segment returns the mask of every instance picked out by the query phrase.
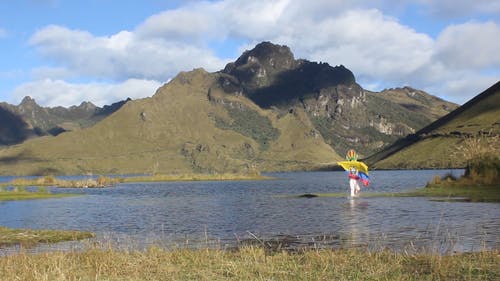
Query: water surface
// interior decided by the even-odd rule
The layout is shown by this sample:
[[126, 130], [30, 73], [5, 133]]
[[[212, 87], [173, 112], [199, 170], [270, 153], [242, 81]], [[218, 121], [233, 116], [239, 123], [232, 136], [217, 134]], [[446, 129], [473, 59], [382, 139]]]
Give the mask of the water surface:
[[[246, 240], [262, 241], [279, 240], [290, 246], [337, 247], [365, 246], [372, 247], [389, 247], [397, 249], [418, 248], [430, 248], [440, 251], [472, 251], [484, 248], [499, 248], [500, 205], [493, 203], [433, 202], [425, 198], [383, 197], [348, 199], [348, 177], [342, 172], [301, 172], [271, 174], [278, 180], [262, 181], [222, 181], [144, 183], [122, 184], [108, 189], [62, 189], [52, 188], [52, 192], [78, 192], [86, 195], [77, 197], [37, 200], [0, 202], [0, 225], [15, 228], [52, 229], [76, 229], [96, 232], [100, 237], [111, 237], [121, 243], [180, 245], [201, 246], [208, 240], [231, 246]], [[463, 170], [420, 170], [416, 171], [375, 171], [371, 173], [372, 185], [361, 192], [398, 192], [422, 186], [436, 174], [453, 173], [458, 176]], [[280, 195], [345, 192], [346, 198], [286, 198]]]

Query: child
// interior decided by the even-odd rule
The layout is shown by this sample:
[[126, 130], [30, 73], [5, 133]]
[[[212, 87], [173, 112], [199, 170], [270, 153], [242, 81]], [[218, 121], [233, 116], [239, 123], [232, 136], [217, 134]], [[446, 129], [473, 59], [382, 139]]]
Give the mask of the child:
[[[350, 193], [351, 197], [358, 197], [359, 195], [360, 187], [357, 181], [361, 179], [360, 178], [358, 171], [355, 167], [350, 167], [348, 171], [349, 182], [350, 186]], [[357, 161], [357, 153], [352, 149], [351, 149], [347, 152], [346, 156], [346, 160], [351, 161]]]
[[358, 172], [355, 168], [351, 168], [348, 172], [349, 181], [350, 187], [350, 193], [351, 197], [358, 197], [359, 195], [360, 187], [358, 183], [358, 180], [360, 180], [360, 177], [358, 176]]

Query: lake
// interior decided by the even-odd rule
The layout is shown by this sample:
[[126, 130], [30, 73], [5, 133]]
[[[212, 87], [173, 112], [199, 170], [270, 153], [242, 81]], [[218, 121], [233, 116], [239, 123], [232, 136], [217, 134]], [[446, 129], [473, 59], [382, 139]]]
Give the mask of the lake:
[[[386, 197], [362, 197], [362, 192], [397, 192], [424, 186], [433, 176], [451, 173], [459, 177], [464, 170], [419, 170], [415, 171], [374, 171], [370, 173], [372, 184], [367, 188], [362, 188], [361, 198], [348, 199], [348, 180], [344, 172], [301, 172], [268, 174], [278, 179], [262, 181], [222, 181], [139, 183], [121, 184], [111, 188], [101, 189], [49, 189], [54, 193], [70, 192], [86, 194], [77, 197], [37, 200], [0, 202], [0, 225], [13, 228], [52, 229], [71, 229], [92, 231], [98, 234], [98, 239], [112, 241], [119, 246], [143, 246], [153, 244], [172, 246], [200, 247], [212, 245], [231, 247], [249, 241], [267, 244], [278, 241], [285, 247], [323, 247], [334, 248], [349, 247], [390, 248], [399, 250], [428, 249], [442, 252], [465, 251], [499, 248], [500, 218], [500, 203], [437, 202], [424, 198]], [[347, 196], [339, 198], [294, 198], [283, 196], [309, 193], [329, 193], [344, 192]]]

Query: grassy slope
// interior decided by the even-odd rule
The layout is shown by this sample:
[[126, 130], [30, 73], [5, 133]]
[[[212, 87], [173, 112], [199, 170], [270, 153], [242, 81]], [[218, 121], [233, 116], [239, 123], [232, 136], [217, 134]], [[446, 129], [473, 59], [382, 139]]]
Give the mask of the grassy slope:
[[431, 120], [436, 120], [450, 112], [450, 110], [456, 109], [458, 105], [443, 100], [434, 96], [426, 94], [422, 91], [406, 87], [405, 88], [391, 89], [385, 90], [377, 94], [378, 96], [403, 106], [414, 112], [425, 116]]
[[[366, 161], [374, 166], [374, 168], [384, 169], [399, 168], [436, 168], [461, 167], [465, 166], [465, 161], [458, 151], [458, 147], [462, 144], [463, 138], [468, 134], [476, 135], [481, 132], [490, 132], [494, 135], [500, 134], [500, 82], [499, 82], [487, 90], [456, 110], [417, 132], [418, 138], [408, 138], [397, 142], [383, 151], [369, 157]], [[495, 155], [499, 155], [498, 148], [492, 148], [491, 154]]]
[[[114, 173], [149, 173], [154, 172], [169, 173], [210, 172], [216, 171], [235, 172], [245, 169], [248, 163], [243, 153], [246, 142], [256, 150], [255, 162], [258, 169], [271, 170], [284, 170], [310, 167], [313, 163], [335, 161], [341, 158], [325, 145], [321, 145], [321, 139], [308, 139], [304, 137], [312, 128], [306, 125], [294, 127], [293, 116], [280, 119], [268, 112], [260, 109], [243, 97], [232, 97], [249, 107], [253, 107], [262, 115], [268, 117], [281, 134], [277, 141], [270, 144], [271, 148], [263, 153], [259, 150], [255, 140], [234, 131], [217, 128], [210, 115], [228, 115], [224, 107], [212, 104], [207, 97], [208, 89], [214, 86], [215, 76], [202, 70], [195, 70], [188, 73], [181, 73], [171, 82], [161, 87], [153, 97], [129, 102], [116, 112], [93, 127], [76, 132], [64, 133], [56, 137], [46, 137], [32, 140], [20, 145], [10, 147], [0, 150], [0, 174], [18, 175], [39, 174], [82, 174], [90, 172], [95, 174]], [[218, 89], [214, 87], [212, 92], [217, 93]], [[303, 162], [299, 166], [296, 161]]]

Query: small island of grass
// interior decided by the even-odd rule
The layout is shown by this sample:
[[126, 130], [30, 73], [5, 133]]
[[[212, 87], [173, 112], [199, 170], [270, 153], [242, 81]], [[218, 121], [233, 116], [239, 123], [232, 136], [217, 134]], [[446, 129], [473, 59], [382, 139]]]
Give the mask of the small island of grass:
[[4, 188], [6, 186], [23, 187], [30, 186], [45, 187], [47, 186], [65, 188], [97, 188], [112, 187], [120, 183], [156, 182], [183, 181], [228, 181], [251, 180], [268, 180], [273, 178], [264, 176], [259, 173], [237, 174], [230, 173], [210, 174], [204, 174], [190, 173], [188, 174], [159, 174], [139, 176], [129, 177], [99, 176], [96, 178], [90, 177], [77, 180], [64, 180], [51, 175], [34, 178], [16, 178], [9, 182], [1, 184]]
[[67, 241], [72, 241], [85, 239], [94, 237], [95, 235], [90, 232], [81, 231], [65, 230], [38, 230], [18, 229], [14, 229], [0, 226], [0, 246], [4, 246], [21, 245], [25, 247], [29, 247], [34, 246], [39, 243], [53, 243]]
[[54, 194], [46, 192], [39, 192], [19, 191], [0, 191], [0, 201], [24, 200], [42, 199], [53, 198], [60, 198], [64, 197], [75, 196], [74, 194]]
[[130, 183], [133, 182], [156, 182], [179, 181], [220, 181], [243, 180], [262, 180], [271, 179], [271, 177], [264, 176], [259, 173], [243, 174], [222, 173], [218, 174], [159, 174], [142, 176], [122, 178], [122, 182]]

